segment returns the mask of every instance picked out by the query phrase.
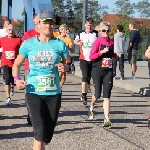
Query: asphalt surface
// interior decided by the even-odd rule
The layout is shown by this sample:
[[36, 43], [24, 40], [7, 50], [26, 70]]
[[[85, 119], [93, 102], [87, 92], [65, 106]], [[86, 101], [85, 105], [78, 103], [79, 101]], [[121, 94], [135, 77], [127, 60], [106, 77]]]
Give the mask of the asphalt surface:
[[[81, 79], [79, 76], [67, 75], [67, 80], [63, 88], [62, 101], [62, 106], [59, 115], [57, 126], [54, 133], [54, 136], [50, 144], [46, 146], [46, 150], [150, 150], [150, 146], [149, 142], [150, 138], [150, 130], [147, 126], [148, 116], [150, 112], [150, 101], [149, 97], [141, 96], [142, 95], [130, 92], [123, 89], [114, 87], [112, 91], [111, 104], [110, 118], [112, 122], [112, 126], [108, 129], [102, 127], [104, 118], [102, 104], [102, 98], [98, 101], [94, 109], [95, 113], [95, 118], [91, 121], [87, 119], [87, 108], [82, 105], [80, 100], [81, 92]], [[13, 106], [5, 106], [5, 99], [4, 88], [3, 84], [0, 84], [0, 146], [0, 150], [31, 150], [33, 142], [33, 130], [31, 126], [28, 126], [26, 121], [27, 115], [27, 110], [25, 104], [24, 95], [24, 91], [19, 91], [15, 88], [15, 94], [12, 98]], [[88, 93], [88, 102], [90, 102], [92, 93]], [[92, 90], [93, 92], [93, 86], [91, 86]], [[23, 75], [23, 72], [20, 73]], [[0, 80], [2, 80], [1, 76]]]

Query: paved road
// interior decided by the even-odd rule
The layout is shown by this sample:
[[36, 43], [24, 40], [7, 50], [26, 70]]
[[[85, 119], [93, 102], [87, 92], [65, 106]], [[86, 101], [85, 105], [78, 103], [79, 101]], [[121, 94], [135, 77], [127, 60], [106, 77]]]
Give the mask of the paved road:
[[[150, 134], [150, 129], [147, 128], [147, 117], [150, 111], [150, 101], [145, 97], [141, 97], [141, 95], [131, 93], [122, 89], [117, 88], [113, 88], [111, 102], [111, 112], [110, 117], [112, 122], [112, 126], [110, 129], [106, 129], [102, 128], [103, 122], [103, 118], [102, 99], [99, 100], [95, 107], [95, 119], [92, 121], [87, 120], [87, 108], [81, 105], [80, 97], [81, 81], [80, 77], [69, 75], [67, 77], [67, 81], [63, 89], [62, 105], [59, 116], [58, 124], [55, 130], [55, 133], [51, 144], [47, 146], [46, 150], [150, 150], [149, 140]], [[0, 104], [0, 150], [31, 150], [32, 146], [33, 138], [32, 127], [29, 127], [26, 123], [27, 112], [24, 101], [24, 95], [23, 91], [16, 91], [16, 93], [12, 99], [13, 101], [13, 105], [8, 107], [4, 105], [5, 101], [5, 97], [2, 83], [0, 86], [0, 97], [1, 95]], [[88, 93], [88, 101], [90, 101], [92, 93]]]

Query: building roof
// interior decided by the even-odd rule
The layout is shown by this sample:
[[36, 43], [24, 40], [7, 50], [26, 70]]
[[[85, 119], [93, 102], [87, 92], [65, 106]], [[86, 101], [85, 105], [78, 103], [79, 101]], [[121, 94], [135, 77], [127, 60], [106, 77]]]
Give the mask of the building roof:
[[[115, 14], [105, 14], [102, 19], [102, 21], [107, 21], [111, 23], [112, 25], [116, 25], [119, 20], [122, 20], [120, 19], [124, 16], [116, 14]], [[129, 21], [134, 21], [134, 22], [139, 24], [141, 27], [146, 26], [146, 27], [150, 27], [150, 19], [146, 18], [129, 18], [129, 20], [127, 21], [131, 22]]]

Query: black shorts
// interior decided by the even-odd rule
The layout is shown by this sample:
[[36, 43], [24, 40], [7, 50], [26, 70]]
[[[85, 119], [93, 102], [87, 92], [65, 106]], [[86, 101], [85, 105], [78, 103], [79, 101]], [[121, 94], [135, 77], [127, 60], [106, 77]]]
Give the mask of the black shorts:
[[53, 134], [56, 124], [58, 118], [58, 114], [61, 106], [61, 94], [54, 95], [44, 96], [28, 93], [25, 94], [26, 103], [29, 115], [33, 126], [34, 136], [35, 140], [47, 143], [51, 143], [50, 142], [53, 136]]
[[82, 72], [82, 82], [88, 82], [88, 84], [91, 77], [92, 65], [92, 61], [80, 60], [80, 68]]
[[10, 85], [10, 84], [14, 85], [14, 79], [12, 75], [12, 67], [6, 66], [8, 65], [4, 65], [3, 68], [3, 77], [5, 80], [5, 85]]
[[94, 87], [95, 91], [94, 94], [96, 98], [100, 98], [102, 90], [102, 85], [103, 87], [103, 98], [110, 98], [111, 94], [111, 92], [113, 85], [113, 70], [101, 69], [97, 67], [93, 67], [92, 70], [92, 75]]

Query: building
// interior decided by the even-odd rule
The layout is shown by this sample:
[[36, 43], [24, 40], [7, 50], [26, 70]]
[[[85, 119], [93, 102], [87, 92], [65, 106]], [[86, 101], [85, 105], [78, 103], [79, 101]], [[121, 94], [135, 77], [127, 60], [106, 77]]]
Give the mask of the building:
[[[102, 19], [102, 21], [107, 21], [111, 23], [112, 25], [116, 25], [123, 17], [122, 15], [114, 14], [105, 14]], [[136, 23], [141, 27], [143, 27], [147, 29], [150, 29], [150, 19], [146, 18], [129, 18], [129, 20], [127, 21], [131, 22], [129, 21], [134, 21]]]

